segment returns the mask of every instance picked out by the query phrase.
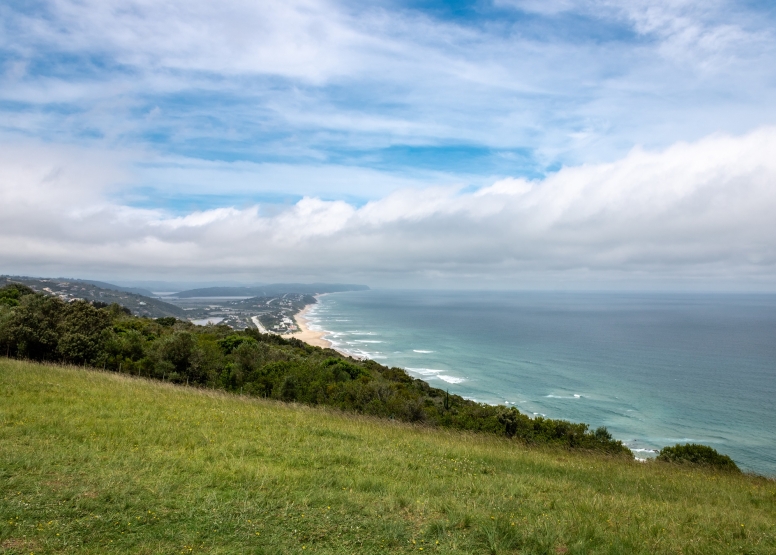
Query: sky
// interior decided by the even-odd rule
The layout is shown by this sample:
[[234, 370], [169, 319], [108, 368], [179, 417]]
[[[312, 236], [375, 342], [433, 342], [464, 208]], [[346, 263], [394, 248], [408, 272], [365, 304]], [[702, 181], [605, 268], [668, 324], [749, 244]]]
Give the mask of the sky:
[[776, 291], [776, 4], [770, 1], [686, 0], [503, 0], [462, 1], [180, 0], [5, 0], [0, 3], [0, 274], [66, 276], [114, 281], [151, 280], [230, 282], [319, 281], [359, 282], [378, 287], [548, 289], [650, 289]]

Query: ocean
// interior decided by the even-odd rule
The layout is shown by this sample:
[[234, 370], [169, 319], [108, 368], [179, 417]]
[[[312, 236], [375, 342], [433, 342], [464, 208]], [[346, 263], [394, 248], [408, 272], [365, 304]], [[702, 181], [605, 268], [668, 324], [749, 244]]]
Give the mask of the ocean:
[[402, 368], [435, 386], [483, 403], [513, 405], [525, 413], [588, 423], [593, 428], [605, 426], [642, 458], [651, 457], [663, 446], [689, 442], [706, 444], [730, 456], [745, 470], [776, 477], [776, 295], [722, 294], [488, 292], [375, 290], [324, 295], [309, 313], [311, 328], [324, 330], [336, 349]]

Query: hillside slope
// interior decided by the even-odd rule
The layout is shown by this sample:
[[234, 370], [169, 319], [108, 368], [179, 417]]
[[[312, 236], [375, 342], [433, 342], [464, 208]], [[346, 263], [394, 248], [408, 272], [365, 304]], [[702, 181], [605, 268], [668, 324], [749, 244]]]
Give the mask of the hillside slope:
[[92, 302], [98, 302], [107, 304], [116, 303], [129, 309], [134, 315], [153, 318], [166, 317], [186, 318], [188, 313], [179, 307], [155, 298], [144, 296], [110, 284], [80, 280], [69, 280], [58, 278], [39, 278], [20, 276], [0, 276], [0, 287], [15, 283], [26, 285], [36, 291], [50, 296], [54, 296], [68, 302], [77, 299], [82, 299]]
[[516, 442], [487, 435], [435, 430], [347, 415], [330, 410], [248, 398], [111, 374], [0, 359], [0, 553], [370, 553], [403, 552], [467, 553], [774, 553], [776, 546], [776, 483], [762, 478], [695, 470], [658, 463], [647, 464], [555, 449], [528, 449]]

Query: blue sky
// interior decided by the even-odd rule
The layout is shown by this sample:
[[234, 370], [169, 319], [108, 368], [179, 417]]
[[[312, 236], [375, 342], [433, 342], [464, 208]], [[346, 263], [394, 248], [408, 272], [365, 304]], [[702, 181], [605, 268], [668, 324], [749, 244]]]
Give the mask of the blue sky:
[[[195, 253], [219, 248], [192, 237], [155, 235], [153, 231], [200, 214], [199, 227], [253, 214], [255, 226], [277, 229], [282, 218], [311, 217], [298, 203], [313, 200], [354, 224], [369, 205], [387, 210], [398, 197], [430, 208], [403, 228], [394, 222], [378, 231], [324, 224], [320, 237], [344, 241], [335, 253], [353, 259], [377, 233], [389, 252], [412, 226], [438, 242], [428, 252], [446, 252], [444, 257], [396, 258], [398, 274], [372, 262], [343, 267], [345, 275], [379, 283], [423, 284], [471, 279], [530, 286], [551, 276], [561, 284], [630, 281], [636, 271], [640, 283], [767, 287], [772, 277], [772, 243], [757, 239], [763, 251], [745, 258], [737, 242], [697, 262], [672, 256], [672, 241], [613, 245], [596, 230], [587, 243], [572, 246], [553, 234], [572, 223], [561, 218], [539, 235], [513, 231], [512, 242], [550, 241], [552, 253], [543, 258], [508, 251], [482, 260], [449, 241], [439, 208], [449, 201], [476, 205], [493, 184], [523, 180], [534, 184], [532, 195], [587, 167], [591, 180], [611, 166], [621, 167], [645, 152], [668, 164], [673, 151], [689, 144], [698, 160], [683, 186], [701, 196], [729, 194], [733, 181], [766, 196], [748, 199], [754, 207], [770, 201], [770, 189], [761, 190], [751, 168], [769, 168], [767, 160], [721, 168], [704, 148], [730, 140], [740, 146], [759, 136], [764, 156], [776, 114], [776, 9], [771, 2], [664, 0], [505, 0], [466, 2], [405, 1], [364, 3], [305, 0], [253, 2], [151, 1], [46, 0], [34, 2], [5, 1], [0, 7], [0, 143], [6, 146], [4, 193], [8, 209], [21, 214], [18, 190], [40, 190], [39, 213], [57, 188], [60, 231], [48, 237], [0, 224], [7, 241], [23, 239], [35, 248], [3, 251], [9, 271], [73, 271], [100, 277], [204, 272], [217, 278], [338, 277], [327, 264], [304, 263], [311, 238], [297, 239], [298, 260], [270, 264], [258, 254], [232, 255], [205, 269], [194, 257], [164, 264], [120, 263], [105, 252], [142, 257], [144, 243], [150, 259], [185, 242]], [[132, 218], [137, 232], [85, 244], [83, 236], [112, 237], [73, 215], [84, 212]], [[523, 219], [542, 218], [572, 201], [545, 193], [544, 205], [522, 199]], [[670, 206], [658, 201], [641, 235], [657, 234]], [[740, 214], [740, 240], [751, 235], [752, 214]], [[468, 236], [486, 239], [486, 231], [472, 215]], [[673, 249], [682, 251], [699, 240], [677, 235]], [[703, 177], [741, 175], [724, 186]], [[612, 186], [622, 194], [635, 190], [633, 180]], [[669, 195], [665, 184], [653, 183], [655, 197]], [[265, 249], [291, 249], [281, 237]], [[684, 206], [693, 220], [700, 204]], [[662, 255], [646, 255], [659, 242]]]

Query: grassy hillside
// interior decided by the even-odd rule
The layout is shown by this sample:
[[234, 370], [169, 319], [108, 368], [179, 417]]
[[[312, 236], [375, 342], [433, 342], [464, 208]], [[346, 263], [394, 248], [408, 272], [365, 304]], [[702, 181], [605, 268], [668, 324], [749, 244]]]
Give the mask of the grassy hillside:
[[488, 435], [427, 429], [313, 408], [166, 384], [120, 375], [0, 359], [0, 553], [370, 553], [403, 552], [461, 553], [776, 553], [776, 483], [763, 478], [696, 470], [659, 463], [648, 464], [556, 449], [527, 449], [516, 442]]

